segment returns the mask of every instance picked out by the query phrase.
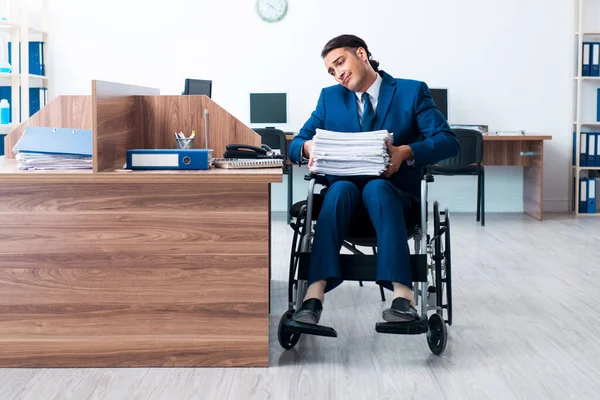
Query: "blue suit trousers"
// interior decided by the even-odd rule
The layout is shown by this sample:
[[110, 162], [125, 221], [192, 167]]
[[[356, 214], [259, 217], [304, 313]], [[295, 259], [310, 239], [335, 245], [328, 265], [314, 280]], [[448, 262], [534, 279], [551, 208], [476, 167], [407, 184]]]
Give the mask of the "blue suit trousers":
[[419, 214], [419, 200], [401, 191], [388, 180], [378, 177], [349, 177], [328, 179], [330, 183], [326, 192], [323, 205], [316, 223], [309, 270], [309, 284], [319, 280], [327, 280], [325, 292], [330, 291], [342, 283], [339, 256], [343, 241], [349, 232], [374, 233], [377, 237], [377, 270], [376, 283], [388, 289], [393, 290], [392, 282], [398, 282], [412, 289], [412, 277], [407, 232], [407, 220], [414, 221]]

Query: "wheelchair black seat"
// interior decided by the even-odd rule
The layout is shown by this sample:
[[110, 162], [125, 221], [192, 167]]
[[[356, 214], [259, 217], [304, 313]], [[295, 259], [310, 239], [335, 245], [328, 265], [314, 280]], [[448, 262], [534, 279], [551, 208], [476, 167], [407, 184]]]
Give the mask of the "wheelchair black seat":
[[[315, 193], [313, 196], [313, 205], [312, 220], [316, 221], [317, 219], [323, 204], [324, 198], [322, 194]], [[302, 219], [305, 217], [300, 215], [302, 211], [303, 207], [307, 207], [308, 200], [303, 200], [293, 204], [289, 211], [292, 218], [298, 219]]]

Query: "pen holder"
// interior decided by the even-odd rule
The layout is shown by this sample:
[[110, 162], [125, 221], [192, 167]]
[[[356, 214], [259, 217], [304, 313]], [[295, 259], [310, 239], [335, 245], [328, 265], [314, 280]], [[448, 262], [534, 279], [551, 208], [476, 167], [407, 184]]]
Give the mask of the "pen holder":
[[176, 144], [178, 149], [191, 149], [193, 144], [194, 138], [176, 138]]

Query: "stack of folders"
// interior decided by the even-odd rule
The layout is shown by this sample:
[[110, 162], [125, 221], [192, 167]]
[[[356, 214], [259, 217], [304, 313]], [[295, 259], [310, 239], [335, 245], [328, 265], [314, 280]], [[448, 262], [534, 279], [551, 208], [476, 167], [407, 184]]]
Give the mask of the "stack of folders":
[[[579, 149], [579, 165], [582, 167], [600, 167], [600, 132], [580, 132]], [[576, 141], [576, 132], [573, 132], [573, 142], [572, 165], [576, 165], [577, 150]]]
[[19, 168], [25, 170], [59, 170], [92, 169], [92, 131], [66, 128], [39, 127], [29, 126], [25, 130], [12, 150], [16, 153], [16, 158]]
[[367, 132], [336, 132], [318, 129], [313, 139], [313, 156], [314, 162], [310, 170], [315, 173], [343, 176], [368, 175], [377, 176], [384, 172], [389, 165], [390, 160], [387, 148], [386, 141], [392, 141], [392, 135], [386, 130], [382, 130]]
[[590, 214], [596, 213], [596, 179], [589, 177], [580, 178], [579, 188], [580, 192], [579, 201], [579, 213]]
[[600, 42], [587, 42], [583, 42], [582, 61], [582, 76], [600, 76]]

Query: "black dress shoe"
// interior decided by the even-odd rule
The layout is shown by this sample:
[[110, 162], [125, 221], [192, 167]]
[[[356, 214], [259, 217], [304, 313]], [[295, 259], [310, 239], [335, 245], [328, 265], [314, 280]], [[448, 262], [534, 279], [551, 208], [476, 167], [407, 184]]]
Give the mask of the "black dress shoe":
[[323, 309], [321, 300], [315, 298], [311, 298], [303, 302], [301, 308], [293, 314], [292, 318], [294, 321], [312, 324], [318, 324]]
[[421, 319], [416, 309], [411, 303], [409, 299], [401, 298], [397, 298], [393, 300], [391, 307], [383, 311], [382, 315], [383, 319], [387, 322], [407, 322]]

